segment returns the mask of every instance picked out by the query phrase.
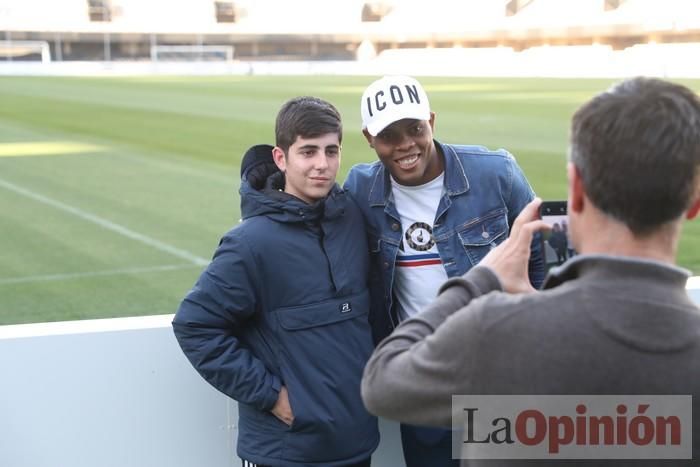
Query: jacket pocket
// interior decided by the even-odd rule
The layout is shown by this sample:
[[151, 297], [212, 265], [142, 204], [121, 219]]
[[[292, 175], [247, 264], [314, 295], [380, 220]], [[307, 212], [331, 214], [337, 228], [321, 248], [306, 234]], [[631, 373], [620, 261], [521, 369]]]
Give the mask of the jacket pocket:
[[296, 331], [321, 327], [366, 315], [368, 311], [368, 301], [366, 292], [352, 296], [328, 300], [312, 304], [280, 308], [275, 311], [280, 324], [281, 328], [287, 331]]
[[468, 224], [458, 235], [470, 261], [472, 266], [477, 265], [486, 255], [490, 250], [507, 238], [509, 229], [506, 215], [503, 210], [498, 210], [481, 217], [478, 221]]
[[[376, 423], [363, 406], [360, 394], [360, 382], [364, 366], [372, 350], [371, 335], [368, 320], [369, 294], [365, 291], [357, 294], [306, 305], [280, 308], [274, 311], [279, 323], [280, 363], [283, 382], [288, 390], [294, 421], [285, 437], [284, 457], [290, 460], [310, 462], [324, 462], [351, 457], [362, 452], [374, 439]], [[354, 439], [359, 433], [366, 438], [357, 443], [348, 443], [347, 439]]]

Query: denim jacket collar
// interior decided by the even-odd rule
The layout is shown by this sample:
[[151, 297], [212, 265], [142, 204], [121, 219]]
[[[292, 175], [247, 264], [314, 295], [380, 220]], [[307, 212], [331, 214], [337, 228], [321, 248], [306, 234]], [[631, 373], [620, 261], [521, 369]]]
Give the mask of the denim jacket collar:
[[[453, 148], [447, 144], [442, 144], [434, 140], [438, 154], [442, 154], [444, 159], [445, 165], [444, 169], [445, 177], [445, 187], [447, 196], [455, 196], [469, 191], [469, 182], [462, 164], [458, 158]], [[370, 189], [369, 196], [369, 202], [370, 206], [385, 206], [388, 202], [391, 192], [390, 172], [380, 163], [381, 165], [375, 176]]]

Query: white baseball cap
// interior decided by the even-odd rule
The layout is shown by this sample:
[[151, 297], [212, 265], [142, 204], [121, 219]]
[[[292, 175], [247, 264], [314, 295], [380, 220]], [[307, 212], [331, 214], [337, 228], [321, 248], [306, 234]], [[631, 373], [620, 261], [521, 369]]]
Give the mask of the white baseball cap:
[[419, 82], [412, 77], [404, 76], [386, 76], [375, 81], [368, 86], [362, 95], [361, 104], [362, 127], [368, 131], [370, 135], [375, 136], [392, 123], [402, 119], [430, 120], [430, 107], [427, 95]]

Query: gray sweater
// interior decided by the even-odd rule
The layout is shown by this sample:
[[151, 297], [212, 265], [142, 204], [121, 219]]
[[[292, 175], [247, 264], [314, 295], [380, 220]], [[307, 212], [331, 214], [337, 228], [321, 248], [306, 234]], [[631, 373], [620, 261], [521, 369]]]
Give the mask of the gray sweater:
[[[518, 295], [502, 293], [499, 279], [486, 267], [476, 267], [463, 276], [446, 282], [436, 300], [422, 313], [405, 321], [377, 347], [364, 372], [362, 394], [367, 408], [375, 414], [407, 423], [450, 427], [452, 422], [451, 396], [463, 394], [580, 394], [584, 395], [633, 394], [691, 394], [695, 398], [693, 447], [695, 461], [638, 461], [627, 464], [622, 461], [568, 461], [566, 465], [700, 465], [700, 309], [690, 300], [685, 289], [688, 271], [659, 262], [619, 257], [579, 256], [549, 274], [542, 292]], [[463, 461], [463, 465], [562, 465], [563, 461], [472, 461]]]

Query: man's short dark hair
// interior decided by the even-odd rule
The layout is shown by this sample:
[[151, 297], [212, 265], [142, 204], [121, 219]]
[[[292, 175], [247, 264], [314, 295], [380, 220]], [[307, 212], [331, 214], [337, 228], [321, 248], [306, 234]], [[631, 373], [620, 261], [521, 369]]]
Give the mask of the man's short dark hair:
[[312, 138], [331, 133], [337, 133], [342, 143], [342, 126], [340, 114], [332, 104], [320, 98], [308, 96], [292, 98], [284, 104], [277, 115], [275, 129], [276, 145], [282, 149], [286, 155], [289, 148], [296, 140], [298, 136], [305, 138]]
[[644, 236], [669, 222], [678, 218], [690, 207], [700, 175], [700, 100], [696, 94], [685, 86], [658, 79], [638, 77], [621, 82], [582, 106], [573, 116], [570, 146], [570, 159], [581, 175], [586, 194], [597, 208], [628, 226], [635, 235]]

